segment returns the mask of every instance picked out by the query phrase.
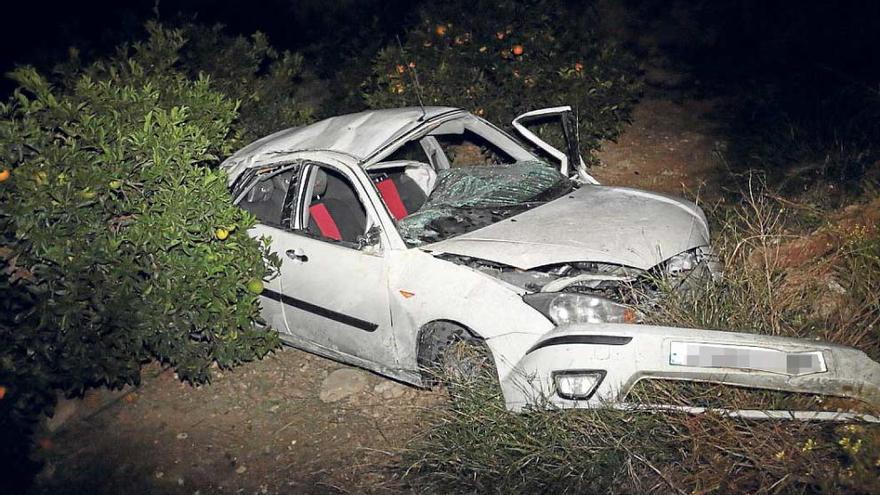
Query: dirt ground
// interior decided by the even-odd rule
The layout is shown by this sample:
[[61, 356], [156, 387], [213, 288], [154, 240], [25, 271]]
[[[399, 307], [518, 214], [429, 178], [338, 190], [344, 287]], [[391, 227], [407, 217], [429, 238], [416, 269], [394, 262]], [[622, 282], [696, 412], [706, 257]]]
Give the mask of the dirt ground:
[[[421, 391], [290, 348], [284, 348], [263, 360], [217, 374], [213, 384], [195, 387], [181, 383], [172, 372], [149, 366], [141, 386], [115, 398], [87, 419], [71, 420], [54, 435], [42, 434], [37, 445], [47, 464], [32, 492], [42, 494], [189, 494], [236, 493], [259, 494], [290, 493], [363, 493], [386, 481], [383, 474], [372, 467], [388, 461], [387, 450], [402, 447], [413, 432], [421, 410], [441, 400], [437, 392]], [[322, 384], [334, 370], [347, 369], [349, 382], [355, 384], [343, 391], [347, 396], [333, 403], [322, 400]]]
[[[151, 365], [146, 371], [144, 382], [136, 389], [63, 405], [61, 411], [76, 409], [66, 422], [38, 436], [38, 453], [46, 462], [31, 494], [187, 494], [362, 493], [380, 490], [390, 474], [375, 467], [389, 460], [390, 451], [404, 447], [418, 427], [420, 412], [444, 399], [436, 392], [418, 390], [287, 347], [263, 360], [218, 375], [212, 384], [196, 388], [179, 382], [172, 373]], [[608, 143], [599, 154], [603, 164], [592, 171], [606, 184], [632, 186], [680, 195], [684, 187], [695, 195], [701, 188], [714, 187], [713, 172], [719, 164], [712, 151], [724, 146], [708, 114], [714, 106], [706, 101], [675, 102], [657, 98], [645, 98], [635, 110], [634, 122], [615, 143]], [[346, 368], [348, 390], [330, 390], [327, 376]]]
[[711, 100], [683, 100], [679, 102], [661, 97], [646, 97], [636, 107], [633, 114], [633, 122], [622, 134], [616, 142], [606, 142], [597, 155], [602, 164], [591, 171], [602, 184], [634, 187], [692, 197], [696, 197], [719, 186], [716, 173], [722, 163], [717, 154], [725, 149], [725, 142], [718, 121], [712, 116], [717, 104]]

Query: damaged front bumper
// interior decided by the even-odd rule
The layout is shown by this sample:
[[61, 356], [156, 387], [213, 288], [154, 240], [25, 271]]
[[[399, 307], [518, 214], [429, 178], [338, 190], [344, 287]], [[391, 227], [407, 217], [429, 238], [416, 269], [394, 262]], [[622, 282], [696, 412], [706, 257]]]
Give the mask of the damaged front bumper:
[[[520, 410], [540, 404], [564, 408], [614, 407], [627, 409], [672, 410], [693, 413], [706, 412], [708, 408], [658, 404], [628, 403], [626, 398], [636, 383], [645, 379], [655, 379], [714, 383], [748, 388], [848, 398], [865, 403], [873, 411], [880, 408], [880, 365], [857, 349], [816, 341], [733, 332], [628, 324], [579, 324], [559, 327], [540, 338], [501, 381], [508, 408]], [[842, 411], [814, 411], [710, 409], [733, 417], [880, 421], [876, 414]]]

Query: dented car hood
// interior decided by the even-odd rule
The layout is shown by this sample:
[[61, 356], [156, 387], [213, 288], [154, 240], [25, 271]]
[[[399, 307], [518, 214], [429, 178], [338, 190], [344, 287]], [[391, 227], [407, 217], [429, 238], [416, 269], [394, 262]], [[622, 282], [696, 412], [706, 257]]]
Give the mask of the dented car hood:
[[679, 253], [709, 244], [709, 231], [705, 216], [700, 208], [692, 202], [657, 193], [628, 188], [596, 185], [585, 185], [560, 198], [510, 218], [466, 234], [421, 247], [427, 251], [474, 257], [523, 269], [528, 269], [559, 263], [584, 261], [617, 264], [646, 270]]

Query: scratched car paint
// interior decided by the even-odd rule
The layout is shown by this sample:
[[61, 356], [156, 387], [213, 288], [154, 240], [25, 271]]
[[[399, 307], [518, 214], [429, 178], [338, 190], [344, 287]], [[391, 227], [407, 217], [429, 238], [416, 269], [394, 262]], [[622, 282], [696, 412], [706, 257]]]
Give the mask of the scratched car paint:
[[[880, 405], [880, 365], [858, 350], [822, 342], [734, 332], [641, 325], [641, 317], [662, 294], [659, 281], [685, 291], [720, 278], [710, 243], [709, 225], [701, 208], [689, 201], [642, 190], [599, 185], [579, 155], [571, 110], [567, 106], [529, 112], [512, 122], [520, 141], [479, 117], [455, 108], [431, 107], [379, 110], [330, 118], [311, 125], [282, 131], [247, 146], [224, 162], [235, 202], [259, 218], [250, 235], [271, 238], [271, 248], [283, 262], [278, 276], [267, 282], [262, 298], [264, 318], [291, 345], [422, 387], [429, 383], [423, 369], [439, 363], [451, 343], [461, 339], [483, 345], [490, 350], [507, 407], [516, 412], [539, 404], [561, 407], [671, 408], [696, 413], [703, 409], [626, 402], [627, 393], [639, 380], [652, 378], [723, 383], [745, 387], [847, 397]], [[846, 411], [721, 411], [755, 418], [850, 419], [856, 414]], [[556, 126], [561, 151], [532, 132], [533, 123]]]

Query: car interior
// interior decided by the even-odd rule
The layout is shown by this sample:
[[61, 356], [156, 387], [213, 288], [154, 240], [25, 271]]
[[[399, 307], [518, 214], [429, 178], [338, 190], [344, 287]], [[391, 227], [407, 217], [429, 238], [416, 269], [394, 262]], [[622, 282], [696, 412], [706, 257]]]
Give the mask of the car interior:
[[[316, 167], [309, 206], [308, 225], [307, 232], [331, 240], [356, 243], [368, 227], [367, 216], [363, 205], [349, 181], [344, 175], [330, 168]], [[380, 169], [371, 171], [369, 175], [392, 216], [399, 220], [418, 210], [424, 203], [436, 177], [429, 165], [412, 161], [388, 162]], [[297, 169], [291, 169], [259, 180], [241, 201], [240, 206], [252, 213], [263, 224], [290, 229], [292, 204], [295, 199], [291, 185], [297, 175]]]
[[289, 205], [284, 204], [296, 173], [296, 169], [289, 169], [258, 181], [250, 190], [245, 198], [240, 202], [240, 206], [251, 213], [260, 220], [263, 224], [282, 227], [289, 224], [290, 212]]
[[[348, 242], [357, 242], [358, 237], [364, 234], [367, 227], [367, 218], [362, 204], [348, 180], [338, 172], [324, 168], [317, 168], [309, 208], [309, 232], [329, 239]], [[370, 176], [387, 208], [394, 218], [399, 220], [418, 210], [427, 200], [427, 192], [409, 174], [419, 176], [418, 171], [408, 173], [407, 166], [391, 166], [370, 172]]]
[[359, 237], [364, 234], [367, 227], [367, 217], [363, 206], [351, 184], [341, 173], [328, 168], [316, 167], [314, 173], [314, 180], [309, 207], [308, 223], [307, 232], [332, 240], [356, 243]]
[[[386, 207], [394, 219], [401, 220], [417, 211], [425, 204], [437, 180], [438, 172], [452, 168], [513, 162], [528, 157], [523, 150], [514, 148], [515, 143], [503, 148], [472, 131], [468, 126], [473, 125], [491, 134], [492, 129], [478, 122], [466, 122], [453, 121], [444, 123], [429, 134], [407, 142], [384, 160], [369, 167], [367, 171]], [[316, 165], [314, 169], [311, 190], [306, 192], [309, 198], [308, 210], [305, 214], [306, 232], [330, 240], [355, 244], [371, 225], [364, 206], [352, 185], [345, 175], [331, 168]], [[290, 169], [258, 181], [241, 202], [241, 206], [251, 212], [264, 224], [286, 228], [291, 228], [290, 218], [295, 195], [290, 183], [297, 177], [299, 169]]]

